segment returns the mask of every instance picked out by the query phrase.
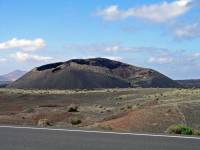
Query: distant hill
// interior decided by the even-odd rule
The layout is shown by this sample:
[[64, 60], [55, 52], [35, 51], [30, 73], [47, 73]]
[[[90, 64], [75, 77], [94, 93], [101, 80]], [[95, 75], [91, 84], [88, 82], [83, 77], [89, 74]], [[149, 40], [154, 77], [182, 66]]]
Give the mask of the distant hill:
[[2, 75], [0, 75], [0, 81], [8, 81], [9, 79]]
[[181, 87], [178, 83], [166, 76], [154, 70], [146, 68], [142, 68], [134, 66], [120, 62], [107, 59], [103, 58], [95, 58], [91, 59], [75, 59], [64, 62], [61, 62], [50, 64], [45, 65], [35, 68], [16, 81], [11, 84], [10, 87], [19, 88], [27, 88], [50, 89], [82, 89], [87, 88], [85, 89], [92, 88], [113, 88], [144, 87], [144, 88], [153, 87], [168, 88]]
[[23, 75], [27, 72], [19, 70], [15, 70], [15, 71], [8, 73], [9, 74], [0, 75], [0, 81], [14, 81], [23, 76]]
[[0, 81], [0, 88], [3, 88], [7, 86], [12, 82], [10, 81]]
[[181, 85], [186, 88], [200, 88], [200, 79], [192, 79], [190, 80], [177, 80], [177, 82]]

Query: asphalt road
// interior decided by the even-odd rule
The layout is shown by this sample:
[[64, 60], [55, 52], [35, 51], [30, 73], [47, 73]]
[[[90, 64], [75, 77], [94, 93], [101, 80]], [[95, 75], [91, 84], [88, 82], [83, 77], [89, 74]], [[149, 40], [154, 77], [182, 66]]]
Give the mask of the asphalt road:
[[200, 150], [200, 138], [186, 138], [162, 136], [146, 135], [124, 134], [109, 133], [87, 132], [83, 131], [55, 130], [27, 128], [0, 127], [0, 150]]

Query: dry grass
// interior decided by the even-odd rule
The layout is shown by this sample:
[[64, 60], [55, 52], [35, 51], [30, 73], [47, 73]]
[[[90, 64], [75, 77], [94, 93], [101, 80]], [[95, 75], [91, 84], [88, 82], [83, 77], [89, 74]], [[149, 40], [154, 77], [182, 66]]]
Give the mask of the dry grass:
[[37, 124], [39, 120], [44, 119], [46, 119], [53, 123], [57, 122], [66, 121], [70, 116], [70, 114], [68, 113], [60, 113], [54, 112], [56, 113], [50, 112], [46, 112], [42, 113], [34, 114], [32, 117], [32, 122], [35, 124]]

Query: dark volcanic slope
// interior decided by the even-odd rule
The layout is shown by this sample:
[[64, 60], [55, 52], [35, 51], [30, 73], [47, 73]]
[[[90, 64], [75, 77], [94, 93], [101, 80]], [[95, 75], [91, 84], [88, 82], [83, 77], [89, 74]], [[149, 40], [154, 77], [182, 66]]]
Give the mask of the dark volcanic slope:
[[19, 88], [24, 88], [55, 89], [72, 89], [93, 88], [113, 88], [120, 87], [118, 88], [137, 87], [162, 87], [160, 88], [169, 87], [179, 87], [179, 84], [167, 77], [163, 75], [156, 71], [149, 69], [141, 68], [133, 66], [119, 62], [103, 58], [96, 58], [92, 59], [78, 59], [70, 60], [66, 62], [61, 62], [52, 64], [48, 64], [34, 69], [25, 75], [21, 78], [10, 85], [10, 87]]
[[200, 79], [192, 79], [190, 80], [177, 80], [177, 82], [181, 85], [186, 88], [200, 88]]

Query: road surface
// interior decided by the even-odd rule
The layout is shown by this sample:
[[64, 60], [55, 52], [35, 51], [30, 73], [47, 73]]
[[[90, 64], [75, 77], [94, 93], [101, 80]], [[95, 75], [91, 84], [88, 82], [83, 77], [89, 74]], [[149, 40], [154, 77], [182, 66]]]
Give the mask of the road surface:
[[200, 138], [183, 137], [155, 135], [132, 134], [120, 133], [112, 133], [84, 131], [75, 130], [55, 129], [50, 129], [32, 128], [28, 127], [26, 128], [20, 127], [16, 127], [0, 126], [0, 150], [200, 150]]

